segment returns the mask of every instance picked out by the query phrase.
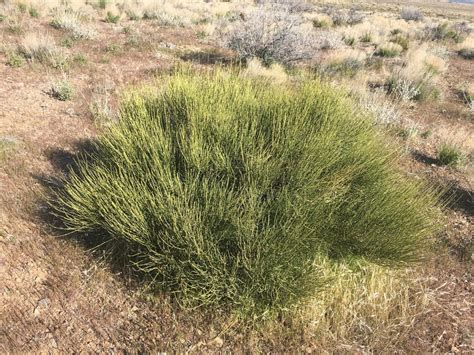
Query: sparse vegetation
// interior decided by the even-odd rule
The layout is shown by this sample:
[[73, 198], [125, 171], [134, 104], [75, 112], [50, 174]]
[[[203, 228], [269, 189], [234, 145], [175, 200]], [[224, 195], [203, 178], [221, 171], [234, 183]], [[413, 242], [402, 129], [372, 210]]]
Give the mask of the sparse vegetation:
[[349, 103], [329, 87], [317, 81], [290, 90], [222, 73], [203, 75], [180, 72], [171, 76], [162, 92], [148, 90], [131, 93], [122, 104], [120, 122], [98, 140], [92, 160], [82, 160], [79, 173], [72, 172], [54, 207], [69, 231], [105, 234], [114, 239], [115, 251], [123, 255], [126, 250], [134, 265], [151, 279], [156, 287], [172, 291], [181, 304], [192, 306], [225, 306], [245, 317], [271, 318], [311, 297], [328, 282], [322, 275], [324, 266], [361, 258], [383, 264], [396, 264], [417, 260], [425, 251], [433, 226], [432, 216], [434, 201], [431, 193], [419, 184], [405, 179], [391, 167], [390, 155], [367, 120], [353, 112]]

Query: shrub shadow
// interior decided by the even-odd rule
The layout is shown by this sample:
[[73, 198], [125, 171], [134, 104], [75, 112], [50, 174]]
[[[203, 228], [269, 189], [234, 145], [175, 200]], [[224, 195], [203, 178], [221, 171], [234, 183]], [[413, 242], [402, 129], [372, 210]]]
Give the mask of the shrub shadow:
[[41, 174], [33, 174], [32, 176], [44, 189], [45, 193], [40, 203], [43, 207], [37, 209], [34, 217], [39, 220], [50, 234], [58, 238], [65, 240], [73, 240], [93, 254], [97, 254], [102, 257], [106, 255], [111, 268], [115, 272], [120, 272], [129, 276], [133, 273], [126, 260], [117, 253], [111, 252], [114, 248], [118, 247], [118, 243], [111, 243], [113, 239], [104, 233], [71, 233], [66, 230], [64, 222], [55, 212], [51, 205], [56, 199], [58, 194], [64, 187], [64, 181], [71, 172], [78, 172], [78, 158], [87, 161], [97, 150], [94, 140], [90, 139], [76, 141], [73, 145], [72, 149], [68, 150], [60, 148], [49, 148], [44, 153], [54, 168], [57, 173], [53, 175]]
[[197, 51], [186, 52], [180, 55], [180, 59], [185, 61], [189, 61], [196, 62], [203, 65], [214, 65], [218, 64], [228, 66], [235, 64], [235, 60], [227, 54], [215, 49], [211, 50]]
[[433, 158], [421, 152], [417, 151], [413, 151], [411, 154], [413, 159], [421, 163], [428, 165], [440, 165], [439, 159]]

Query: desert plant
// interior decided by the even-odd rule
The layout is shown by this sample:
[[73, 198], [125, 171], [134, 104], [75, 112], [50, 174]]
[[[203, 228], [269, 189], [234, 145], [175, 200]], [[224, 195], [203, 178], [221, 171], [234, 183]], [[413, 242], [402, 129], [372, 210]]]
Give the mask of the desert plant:
[[349, 36], [343, 38], [344, 43], [349, 46], [354, 46], [356, 41], [357, 40], [353, 37]]
[[317, 42], [321, 42], [324, 38], [321, 35], [321, 41], [317, 41], [312, 35], [303, 33], [298, 30], [298, 26], [302, 23], [302, 17], [298, 14], [290, 13], [287, 8], [279, 6], [265, 7], [267, 6], [261, 6], [245, 15], [243, 19], [235, 21], [231, 30], [223, 35], [224, 45], [237, 52], [238, 56], [242, 59], [247, 59], [255, 57], [261, 59], [265, 64], [269, 64], [275, 61], [285, 64], [290, 64], [296, 61], [309, 58], [313, 55]]
[[322, 28], [326, 29], [330, 27], [330, 25], [327, 20], [321, 19], [323, 20], [317, 19], [313, 19], [312, 23], [314, 28]]
[[420, 9], [419, 9], [415, 7], [403, 7], [401, 10], [400, 14], [401, 18], [407, 21], [422, 21], [424, 17], [423, 14]]
[[360, 42], [365, 43], [371, 43], [373, 39], [373, 37], [371, 33], [369, 32], [364, 33], [361, 37], [359, 38]]
[[409, 38], [401, 35], [397, 35], [389, 41], [398, 45], [402, 48], [403, 51], [407, 51], [409, 47]]
[[364, 63], [360, 60], [356, 58], [351, 58], [349, 57], [342, 60], [330, 63], [326, 66], [325, 66], [323, 71], [325, 74], [334, 75], [336, 74], [352, 78], [364, 67]]
[[7, 55], [7, 60], [6, 64], [10, 66], [10, 67], [17, 68], [21, 67], [25, 62], [25, 58], [16, 52], [8, 52]]
[[461, 150], [456, 146], [451, 144], [445, 143], [443, 144], [442, 144], [438, 152], [438, 156], [437, 157], [439, 161], [441, 164], [449, 166], [454, 167], [460, 164], [462, 156]]
[[106, 23], [110, 23], [117, 24], [119, 21], [121, 16], [119, 15], [115, 15], [110, 11], [108, 11], [104, 20]]
[[28, 11], [30, 16], [34, 18], [38, 18], [39, 16], [39, 12], [35, 7], [31, 6], [30, 7]]
[[340, 265], [351, 260], [362, 259], [385, 265], [394, 265], [417, 260], [426, 250], [433, 228], [433, 195], [422, 183], [409, 180], [393, 166], [393, 154], [373, 128], [371, 121], [354, 112], [353, 104], [338, 91], [316, 79], [287, 88], [240, 77], [228, 72], [199, 73], [180, 71], [162, 80], [161, 89], [151, 88], [130, 92], [122, 102], [119, 121], [101, 136], [90, 153], [79, 160], [77, 169], [71, 170], [52, 205], [68, 231], [91, 233], [112, 238], [116, 254], [129, 257], [134, 267], [149, 277], [155, 287], [171, 291], [180, 303], [187, 306], [221, 306], [250, 319], [270, 318], [313, 296], [329, 281], [322, 273], [323, 260]]
[[379, 46], [375, 52], [374, 55], [382, 57], [387, 57], [391, 58], [399, 56], [402, 50], [400, 46], [388, 43], [383, 45]]
[[84, 22], [84, 16], [80, 13], [69, 8], [60, 8], [56, 10], [50, 23], [53, 28], [65, 30], [70, 33], [71, 37], [74, 39], [90, 39], [96, 37], [96, 31]]
[[66, 101], [70, 100], [73, 96], [74, 94], [74, 90], [72, 84], [68, 81], [66, 79], [54, 82], [51, 86], [50, 93], [51, 96], [61, 101]]
[[42, 34], [30, 33], [23, 39], [18, 47], [18, 52], [26, 58], [32, 60], [36, 60], [42, 63], [47, 63], [55, 61], [55, 58], [61, 55], [61, 54], [52, 37], [48, 34]]

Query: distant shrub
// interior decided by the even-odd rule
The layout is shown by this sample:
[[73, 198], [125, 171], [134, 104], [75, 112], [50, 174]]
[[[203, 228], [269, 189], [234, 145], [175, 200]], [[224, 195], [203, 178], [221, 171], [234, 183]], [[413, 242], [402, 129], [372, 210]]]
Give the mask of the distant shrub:
[[470, 27], [464, 23], [459, 23], [452, 25], [446, 22], [443, 23], [426, 25], [422, 37], [422, 38], [426, 40], [439, 41], [453, 41], [457, 43], [462, 42], [471, 31]]
[[440, 148], [438, 152], [438, 160], [439, 160], [441, 164], [454, 167], [460, 164], [462, 156], [462, 154], [460, 150], [457, 146], [445, 143]]
[[170, 291], [181, 305], [221, 307], [248, 319], [272, 318], [312, 297], [330, 281], [325, 277], [322, 269], [358, 260], [366, 260], [385, 265], [400, 264], [417, 260], [426, 250], [433, 227], [433, 194], [419, 182], [409, 180], [393, 166], [393, 156], [369, 120], [354, 111], [353, 103], [342, 97], [341, 92], [317, 81], [288, 88], [270, 85], [268, 81], [248, 80], [229, 73], [200, 74], [178, 72], [161, 83], [161, 92], [154, 88], [131, 92], [121, 104], [120, 120], [98, 139], [92, 152], [78, 161], [78, 169], [71, 170], [53, 206], [68, 231], [108, 236], [116, 254], [129, 258], [132, 265], [149, 278], [152, 286]]
[[2, 14], [0, 14], [0, 23], [5, 21], [6, 17], [7, 19], [6, 15]]
[[107, 12], [104, 22], [105, 21], [106, 23], [110, 23], [117, 24], [119, 21], [121, 16], [119, 15], [115, 15], [110, 11]]
[[401, 18], [407, 21], [422, 21], [424, 17], [423, 14], [420, 9], [419, 9], [415, 7], [403, 7], [400, 13]]
[[74, 90], [72, 86], [69, 81], [65, 80], [61, 80], [52, 84], [50, 91], [50, 95], [55, 98], [61, 101], [66, 101], [70, 100], [73, 96], [74, 94]]
[[337, 26], [354, 25], [363, 22], [366, 16], [355, 8], [352, 8], [348, 10], [342, 9], [336, 9], [331, 7], [326, 9], [326, 13], [330, 16], [332, 20], [334, 25]]
[[171, 14], [159, 8], [148, 8], [143, 13], [143, 19], [148, 20], [154, 20], [159, 26], [166, 27], [184, 27], [186, 23], [182, 17]]
[[302, 17], [298, 14], [290, 13], [286, 7], [276, 6], [269, 7], [261, 6], [245, 15], [243, 19], [238, 20], [232, 23], [232, 28], [228, 32], [224, 34], [224, 45], [237, 52], [238, 56], [242, 59], [247, 59], [255, 57], [261, 59], [265, 64], [269, 64], [275, 61], [288, 65], [296, 61], [311, 58], [318, 44], [332, 38], [324, 36], [320, 36], [320, 41], [310, 34], [299, 31], [298, 27], [302, 22]]

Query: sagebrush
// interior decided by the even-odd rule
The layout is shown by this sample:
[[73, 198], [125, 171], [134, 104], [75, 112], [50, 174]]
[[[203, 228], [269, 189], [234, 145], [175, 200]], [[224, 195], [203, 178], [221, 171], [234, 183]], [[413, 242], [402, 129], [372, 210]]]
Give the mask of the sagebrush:
[[311, 298], [331, 280], [323, 276], [325, 265], [359, 259], [384, 265], [397, 265], [417, 260], [426, 252], [435, 225], [433, 221], [435, 200], [431, 191], [419, 182], [409, 180], [394, 167], [394, 155], [375, 131], [371, 120], [354, 111], [354, 104], [338, 91], [316, 79], [287, 87], [273, 86], [266, 80], [251, 79], [223, 71], [203, 74], [181, 70], [161, 80], [160, 89], [153, 87], [131, 91], [122, 101], [119, 122], [99, 137], [92, 152], [78, 160], [78, 167], [70, 173], [53, 204], [57, 216], [61, 217], [67, 230], [103, 236], [111, 240], [116, 254], [128, 257], [134, 267], [149, 278], [152, 285], [171, 292], [183, 306], [217, 306], [251, 319], [270, 318]]

